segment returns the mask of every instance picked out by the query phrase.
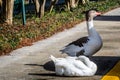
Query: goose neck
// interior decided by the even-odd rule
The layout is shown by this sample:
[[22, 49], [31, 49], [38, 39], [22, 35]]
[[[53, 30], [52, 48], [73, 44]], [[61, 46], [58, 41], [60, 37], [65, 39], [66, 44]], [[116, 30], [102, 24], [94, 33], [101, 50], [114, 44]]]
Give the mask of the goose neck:
[[91, 21], [87, 21], [87, 25], [88, 29], [90, 29], [94, 27], [93, 20], [89, 20]]

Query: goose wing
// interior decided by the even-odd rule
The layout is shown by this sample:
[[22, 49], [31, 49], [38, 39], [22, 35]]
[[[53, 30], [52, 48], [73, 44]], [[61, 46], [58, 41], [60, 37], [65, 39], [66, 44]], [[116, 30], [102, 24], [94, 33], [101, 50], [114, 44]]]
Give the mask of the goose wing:
[[79, 39], [75, 41], [74, 41], [66, 46], [65, 47], [64, 49], [60, 50], [62, 53], [66, 53], [70, 56], [78, 56], [84, 53], [85, 52], [83, 47], [85, 43], [86, 44], [89, 40], [89, 38], [87, 37], [83, 37]]
[[81, 38], [77, 39], [79, 40], [74, 41], [66, 46], [66, 47], [70, 45], [75, 45], [80, 47], [84, 46], [82, 45], [86, 43], [90, 40], [89, 39], [88, 37], [83, 37]]

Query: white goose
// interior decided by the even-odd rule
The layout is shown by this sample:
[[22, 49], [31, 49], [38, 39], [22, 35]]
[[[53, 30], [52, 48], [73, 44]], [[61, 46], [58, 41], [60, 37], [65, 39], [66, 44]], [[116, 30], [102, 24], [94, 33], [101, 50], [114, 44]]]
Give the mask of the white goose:
[[97, 69], [97, 65], [93, 62], [89, 60], [90, 59], [84, 56], [74, 57], [59, 58], [55, 58], [55, 57], [51, 55], [50, 57], [52, 61], [53, 61], [55, 65], [55, 69], [56, 75], [63, 76], [92, 76], [96, 73]]
[[88, 36], [87, 37], [83, 37], [79, 39], [78, 40], [71, 43], [67, 45], [64, 49], [60, 50], [62, 53], [66, 53], [70, 56], [75, 56], [84, 55], [89, 56], [94, 54], [101, 49], [102, 45], [102, 40], [98, 32], [95, 30], [93, 22], [93, 18], [96, 16], [102, 14], [100, 13], [95, 10], [90, 10], [86, 12], [86, 20], [87, 24]]

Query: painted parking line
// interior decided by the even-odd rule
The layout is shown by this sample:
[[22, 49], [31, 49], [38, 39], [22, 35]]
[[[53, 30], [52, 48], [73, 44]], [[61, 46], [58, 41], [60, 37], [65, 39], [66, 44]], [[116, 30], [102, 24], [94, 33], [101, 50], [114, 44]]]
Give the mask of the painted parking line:
[[102, 76], [104, 77], [100, 80], [120, 80], [120, 60], [105, 76]]

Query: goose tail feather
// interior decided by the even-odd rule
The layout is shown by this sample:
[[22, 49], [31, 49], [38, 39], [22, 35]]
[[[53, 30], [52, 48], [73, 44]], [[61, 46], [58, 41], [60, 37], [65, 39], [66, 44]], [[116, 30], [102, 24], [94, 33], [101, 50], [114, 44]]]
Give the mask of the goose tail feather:
[[54, 62], [56, 62], [56, 58], [52, 55], [50, 55], [50, 59]]

